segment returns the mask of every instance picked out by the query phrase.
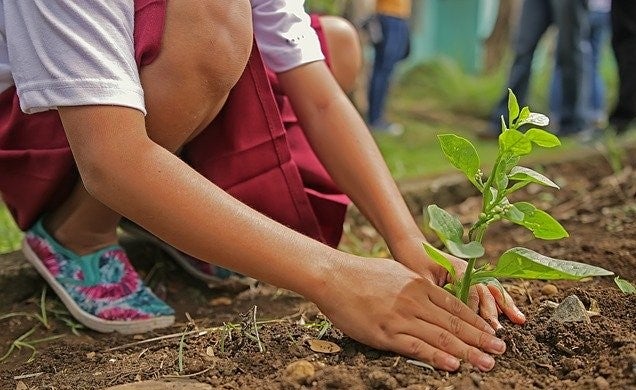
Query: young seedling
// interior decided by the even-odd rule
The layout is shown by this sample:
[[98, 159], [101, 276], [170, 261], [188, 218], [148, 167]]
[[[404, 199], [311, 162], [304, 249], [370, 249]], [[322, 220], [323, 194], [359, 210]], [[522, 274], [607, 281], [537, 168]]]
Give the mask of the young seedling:
[[253, 306], [248, 312], [240, 315], [242, 320], [241, 325], [241, 329], [244, 336], [257, 344], [258, 349], [260, 353], [264, 353], [264, 347], [260, 339], [260, 336], [258, 330], [258, 323], [256, 319], [257, 306]]
[[[549, 121], [545, 115], [531, 112], [528, 107], [520, 108], [514, 94], [510, 89], [508, 103], [508, 124], [502, 116], [502, 131], [498, 139], [498, 154], [490, 174], [486, 178], [480, 168], [480, 159], [474, 146], [467, 139], [451, 134], [438, 135], [442, 151], [454, 167], [462, 171], [483, 196], [481, 213], [468, 231], [466, 241], [463, 226], [458, 218], [435, 205], [430, 205], [425, 214], [429, 227], [436, 233], [449, 253], [468, 262], [464, 276], [460, 277], [445, 253], [424, 242], [424, 248], [429, 256], [448, 271], [451, 281], [444, 287], [466, 303], [470, 286], [477, 284], [493, 284], [503, 289], [497, 278], [511, 278], [551, 280], [556, 279], [578, 280], [589, 277], [613, 275], [611, 271], [581, 263], [551, 258], [525, 248], [515, 247], [504, 252], [494, 266], [488, 262], [478, 263], [485, 253], [482, 243], [487, 230], [492, 223], [505, 220], [524, 227], [531, 231], [536, 239], [553, 240], [565, 238], [568, 234], [561, 224], [547, 213], [527, 202], [510, 203], [509, 195], [531, 183], [558, 189], [557, 184], [538, 172], [518, 165], [520, 158], [531, 153], [535, 146], [550, 148], [561, 145], [558, 137], [540, 128], [548, 125]], [[521, 127], [529, 129], [524, 132], [520, 131]]]
[[623, 279], [617, 276], [614, 280], [616, 284], [623, 293], [628, 295], [632, 294], [636, 294], [636, 287], [626, 280]]

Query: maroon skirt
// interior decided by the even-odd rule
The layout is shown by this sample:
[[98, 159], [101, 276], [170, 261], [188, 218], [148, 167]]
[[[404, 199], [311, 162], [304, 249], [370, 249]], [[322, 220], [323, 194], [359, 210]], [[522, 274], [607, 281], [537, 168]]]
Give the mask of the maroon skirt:
[[[279, 90], [275, 74], [267, 70], [255, 44], [245, 71], [232, 91], [223, 109], [211, 125], [183, 148], [182, 158], [200, 173], [233, 196], [262, 213], [302, 233], [333, 246], [337, 245], [340, 239], [348, 198], [338, 190], [311, 148], [286, 97]], [[57, 110], [28, 115], [21, 112], [17, 95], [13, 87], [0, 94], [0, 193], [20, 228], [26, 229], [43, 213], [55, 208], [69, 195], [78, 179], [78, 173]], [[159, 53], [164, 24], [166, 0], [135, 0], [135, 57], [139, 67], [152, 63]], [[323, 50], [327, 56], [327, 50], [318, 17], [312, 17], [312, 24], [320, 36]]]

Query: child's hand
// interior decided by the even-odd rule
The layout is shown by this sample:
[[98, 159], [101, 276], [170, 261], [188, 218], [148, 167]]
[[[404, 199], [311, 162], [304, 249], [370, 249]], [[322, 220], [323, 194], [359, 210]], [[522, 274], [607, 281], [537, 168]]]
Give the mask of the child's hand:
[[[498, 319], [499, 311], [507, 316], [513, 323], [522, 324], [526, 321], [524, 314], [519, 310], [514, 301], [506, 291], [501, 291], [496, 286], [479, 284], [471, 287], [468, 302], [468, 306], [482, 317], [496, 330], [502, 328]], [[440, 287], [450, 282], [448, 272], [428, 257], [422, 247], [422, 239], [418, 237], [402, 243], [392, 250], [396, 259]], [[463, 260], [447, 254], [447, 258], [451, 261], [459, 278], [464, 273], [467, 263]]]
[[340, 329], [353, 338], [372, 347], [396, 352], [433, 365], [437, 368], [450, 371], [458, 370], [461, 359], [469, 362], [486, 372], [494, 367], [495, 361], [488, 353], [500, 354], [505, 351], [505, 344], [494, 336], [494, 332], [490, 325], [460, 301], [425, 277], [421, 276], [396, 261], [381, 259], [368, 259], [345, 255], [338, 267], [314, 300], [326, 316]]
[[[479, 284], [471, 287], [468, 300], [468, 305], [473, 311], [478, 312], [480, 316], [486, 320], [496, 331], [503, 328], [498, 319], [499, 312], [501, 312], [509, 318], [513, 323], [520, 324], [525, 323], [526, 319], [524, 314], [519, 309], [512, 298], [505, 289], [501, 290], [496, 286], [492, 284], [485, 285]], [[448, 257], [451, 261], [457, 272], [458, 278], [464, 274], [467, 264], [464, 260], [448, 255]]]

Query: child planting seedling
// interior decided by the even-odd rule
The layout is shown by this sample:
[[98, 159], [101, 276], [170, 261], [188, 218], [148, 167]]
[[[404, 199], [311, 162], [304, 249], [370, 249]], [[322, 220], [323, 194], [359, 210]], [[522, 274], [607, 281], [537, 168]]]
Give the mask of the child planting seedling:
[[[504, 252], [494, 266], [488, 262], [479, 262], [485, 252], [482, 243], [488, 228], [494, 222], [506, 220], [529, 229], [537, 239], [554, 240], [568, 237], [566, 230], [550, 215], [527, 202], [510, 203], [508, 197], [514, 192], [531, 183], [559, 189], [554, 182], [534, 170], [517, 165], [521, 157], [530, 154], [534, 146], [555, 147], [560, 145], [559, 137], [539, 128], [548, 125], [549, 121], [545, 115], [531, 112], [528, 107], [520, 108], [514, 94], [510, 90], [508, 102], [508, 124], [502, 116], [502, 131], [498, 138], [499, 148], [497, 157], [489, 176], [485, 179], [480, 167], [480, 159], [474, 147], [467, 139], [451, 134], [438, 135], [442, 150], [453, 166], [462, 171], [483, 196], [482, 209], [477, 220], [469, 229], [467, 243], [464, 239], [464, 229], [458, 218], [435, 205], [430, 205], [425, 214], [429, 227], [436, 233], [450, 254], [468, 261], [465, 273], [460, 277], [447, 257], [432, 245], [424, 242], [424, 248], [429, 255], [449, 272], [452, 281], [444, 287], [463, 301], [467, 302], [470, 286], [481, 283], [500, 285], [498, 278], [541, 279], [545, 280], [558, 279], [579, 280], [586, 277], [612, 275], [613, 273], [601, 268], [581, 263], [551, 258], [525, 248], [515, 247]], [[521, 127], [530, 129], [524, 132], [520, 131]]]

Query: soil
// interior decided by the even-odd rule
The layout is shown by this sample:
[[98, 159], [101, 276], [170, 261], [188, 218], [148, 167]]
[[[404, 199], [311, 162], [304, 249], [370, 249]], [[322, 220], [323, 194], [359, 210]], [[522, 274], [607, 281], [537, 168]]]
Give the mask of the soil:
[[[153, 245], [124, 238], [124, 242], [139, 269], [178, 312], [177, 325], [151, 334], [128, 336], [97, 333], [80, 328], [75, 335], [59, 302], [50, 293], [45, 297], [49, 330], [35, 318], [45, 285], [18, 252], [0, 257], [0, 307], [3, 313], [26, 313], [1, 320], [0, 355], [25, 332], [36, 328], [26, 341], [62, 335], [57, 339], [35, 343], [35, 356], [26, 345], [14, 351], [0, 364], [0, 389], [94, 389], [129, 384], [120, 389], [205, 388], [241, 389], [556, 389], [636, 389], [636, 295], [624, 295], [609, 277], [580, 282], [505, 281], [506, 287], [529, 320], [523, 327], [504, 321], [505, 329], [500, 335], [508, 342], [508, 351], [498, 359], [494, 370], [485, 374], [464, 363], [457, 373], [443, 372], [412, 364], [406, 358], [368, 348], [348, 338], [336, 329], [320, 327], [326, 323], [314, 305], [295, 294], [264, 285], [231, 283], [221, 288], [211, 288], [192, 280]], [[548, 256], [585, 262], [607, 268], [629, 281], [636, 282], [636, 153], [630, 149], [631, 160], [618, 173], [613, 173], [605, 159], [597, 154], [537, 167], [563, 187], [561, 191], [547, 191], [530, 185], [519, 197], [532, 201], [561, 220], [571, 237], [555, 242], [534, 240], [524, 229], [499, 223], [486, 238], [488, 254], [493, 257], [511, 246], [525, 246]], [[477, 209], [475, 193], [460, 178], [448, 177], [402, 184], [404, 194], [415, 215], [420, 215], [423, 206], [432, 202], [451, 208], [468, 220]], [[387, 250], [365, 220], [352, 210], [348, 218], [342, 248], [383, 255]], [[575, 293], [587, 307], [600, 312], [588, 323], [560, 324], [550, 320], [553, 310], [550, 301], [557, 303]], [[258, 332], [263, 352], [253, 337], [234, 328], [242, 322], [251, 329], [248, 313], [257, 306]], [[322, 329], [323, 339], [334, 343], [342, 349], [336, 353], [313, 352], [307, 341], [318, 337]]]

